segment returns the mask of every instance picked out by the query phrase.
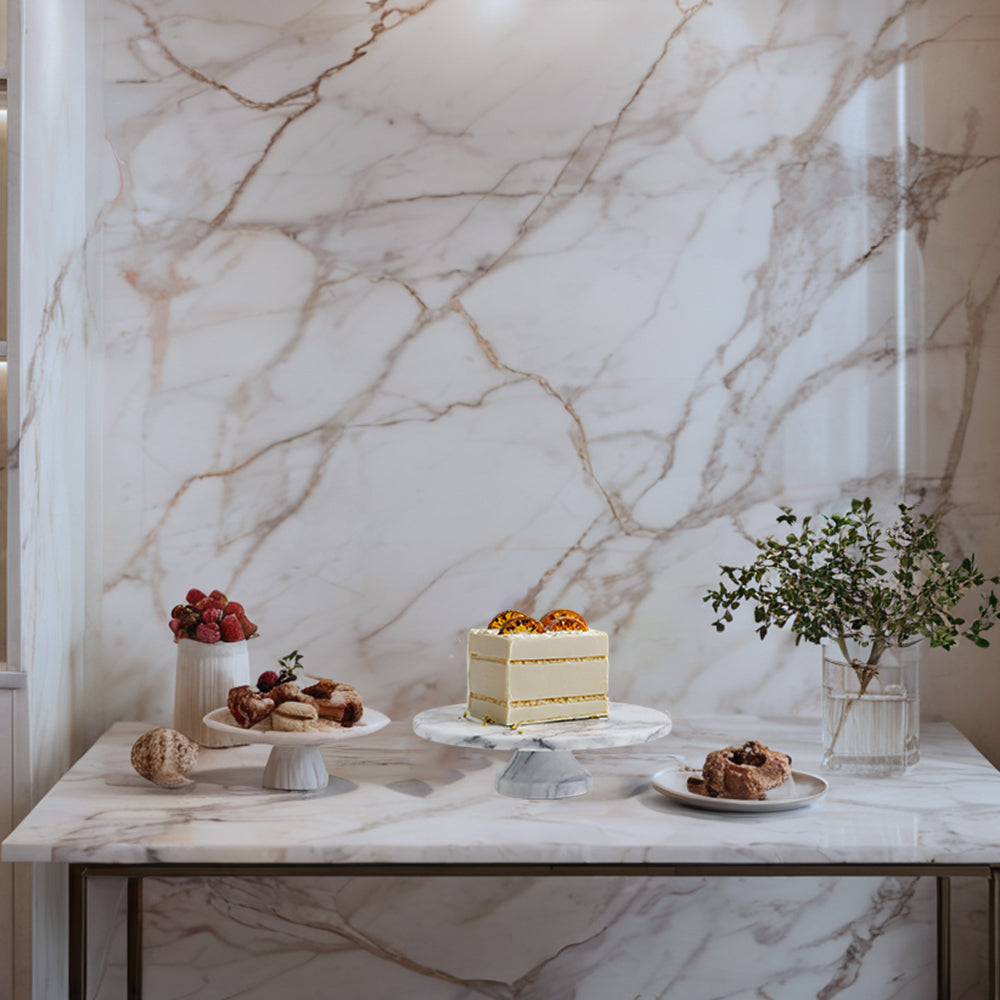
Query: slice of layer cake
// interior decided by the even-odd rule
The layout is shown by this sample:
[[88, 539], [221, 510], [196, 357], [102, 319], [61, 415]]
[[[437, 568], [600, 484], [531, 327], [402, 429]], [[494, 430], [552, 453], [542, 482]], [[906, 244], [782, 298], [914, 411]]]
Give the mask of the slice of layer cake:
[[603, 717], [608, 716], [608, 637], [606, 632], [589, 629], [579, 616], [573, 630], [568, 630], [565, 617], [560, 617], [561, 630], [533, 630], [541, 623], [523, 617], [535, 625], [522, 629], [515, 627], [519, 619], [511, 619], [499, 628], [471, 629], [468, 641], [468, 714], [472, 717], [510, 726], [532, 723]]

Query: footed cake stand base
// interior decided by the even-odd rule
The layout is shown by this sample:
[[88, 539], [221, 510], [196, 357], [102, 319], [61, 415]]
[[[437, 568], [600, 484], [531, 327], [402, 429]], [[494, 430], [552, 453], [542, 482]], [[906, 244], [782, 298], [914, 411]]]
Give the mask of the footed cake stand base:
[[542, 751], [516, 750], [505, 768], [495, 779], [495, 787], [498, 792], [507, 796], [538, 799], [553, 799], [585, 794], [593, 788], [593, 777], [575, 758], [570, 750], [548, 750]]
[[417, 715], [412, 723], [415, 733], [422, 738], [443, 744], [493, 750], [514, 750], [513, 755], [495, 781], [496, 792], [509, 796], [531, 799], [556, 799], [585, 794], [593, 788], [591, 774], [574, 758], [572, 751], [625, 746], [647, 742], [666, 736], [671, 731], [671, 719], [666, 713], [640, 706], [610, 702], [608, 718], [551, 723], [526, 724], [517, 729], [468, 718], [464, 703], [427, 710]]
[[315, 791], [325, 789], [329, 783], [329, 776], [319, 747], [377, 732], [389, 723], [389, 718], [381, 712], [366, 707], [361, 720], [352, 727], [327, 729], [317, 732], [286, 732], [274, 730], [241, 729], [226, 706], [204, 715], [202, 722], [210, 729], [238, 735], [243, 742], [265, 744], [272, 748], [266, 763], [262, 780], [262, 787], [286, 791]]
[[275, 746], [271, 750], [263, 774], [262, 785], [266, 788], [287, 790], [308, 791], [319, 790], [328, 786], [329, 776], [318, 746], [289, 747]]

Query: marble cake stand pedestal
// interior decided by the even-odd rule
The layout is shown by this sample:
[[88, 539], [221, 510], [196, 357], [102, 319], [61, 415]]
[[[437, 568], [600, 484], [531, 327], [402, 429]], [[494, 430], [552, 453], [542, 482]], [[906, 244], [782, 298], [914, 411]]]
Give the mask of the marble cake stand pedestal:
[[243, 743], [260, 743], [273, 746], [263, 773], [262, 787], [282, 790], [311, 791], [326, 788], [330, 779], [320, 752], [321, 746], [372, 734], [385, 727], [391, 721], [386, 715], [366, 707], [360, 721], [351, 727], [318, 732], [298, 733], [267, 730], [243, 729], [236, 725], [228, 709], [224, 706], [205, 715], [202, 721], [211, 729], [239, 736]]
[[417, 715], [413, 721], [414, 732], [423, 739], [454, 746], [474, 747], [486, 750], [514, 750], [513, 756], [495, 781], [496, 791], [507, 796], [537, 799], [553, 799], [584, 794], [592, 789], [593, 777], [574, 757], [571, 751], [626, 746], [653, 741], [669, 734], [672, 724], [668, 714], [650, 708], [614, 702], [609, 704], [609, 718], [567, 722], [529, 724], [517, 729], [467, 718], [465, 704], [458, 704], [428, 710]]

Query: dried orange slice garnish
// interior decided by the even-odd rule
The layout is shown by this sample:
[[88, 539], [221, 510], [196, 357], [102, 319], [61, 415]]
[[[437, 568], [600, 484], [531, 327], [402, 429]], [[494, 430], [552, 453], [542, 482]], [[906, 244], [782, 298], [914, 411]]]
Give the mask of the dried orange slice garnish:
[[523, 617], [527, 617], [522, 611], [510, 609], [499, 613], [492, 619], [487, 627], [489, 629], [498, 629], [510, 620]]
[[577, 612], [569, 609], [554, 609], [545, 614], [540, 620], [542, 624], [548, 627], [550, 621], [560, 618], [568, 618], [573, 619], [579, 622], [583, 625], [583, 630], [587, 630], [587, 624], [583, 616]]
[[554, 632], [561, 631], [587, 631], [588, 627], [586, 623], [579, 618], [574, 618], [565, 616], [548, 619], [544, 626], [546, 631]]
[[547, 630], [540, 622], [527, 616], [523, 616], [511, 619], [502, 625], [499, 629], [499, 634], [524, 633], [543, 633]]

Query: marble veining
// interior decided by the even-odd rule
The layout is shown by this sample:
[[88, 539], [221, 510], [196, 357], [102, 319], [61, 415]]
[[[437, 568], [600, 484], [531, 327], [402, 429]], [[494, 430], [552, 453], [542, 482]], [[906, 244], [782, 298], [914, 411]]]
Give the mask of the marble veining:
[[[168, 792], [138, 778], [127, 764], [128, 748], [142, 725], [119, 723], [73, 769], [3, 846], [3, 860], [121, 861], [411, 861], [885, 862], [904, 861], [981, 862], [997, 858], [1000, 777], [950, 725], [927, 725], [925, 759], [905, 777], [877, 781], [831, 774], [827, 797], [796, 812], [761, 815], [705, 814], [654, 793], [648, 778], [664, 766], [698, 765], [708, 750], [753, 734], [790, 752], [803, 769], [818, 770], [817, 720], [693, 717], [660, 742], [580, 752], [594, 776], [594, 790], [584, 797], [554, 801], [515, 800], [495, 794], [491, 780], [504, 761], [489, 751], [423, 742], [403, 722], [324, 754], [332, 784], [321, 793], [288, 793], [261, 789], [264, 746], [201, 751], [191, 788]], [[278, 982], [299, 988], [349, 974], [374, 994], [397, 988], [434, 997], [538, 997], [559, 995], [560, 983], [574, 982], [572, 996], [599, 997], [627, 983], [629, 997], [774, 996], [934, 997], [934, 879], [906, 877], [761, 879], [574, 877], [499, 876], [495, 878], [181, 878], [147, 884], [144, 964], [151, 996], [258, 997]], [[121, 952], [111, 927], [100, 979], [103, 999], [121, 982]], [[956, 946], [970, 956], [961, 975], [973, 976], [983, 927], [955, 921]]]
[[413, 720], [413, 730], [419, 737], [448, 745], [476, 747], [486, 750], [508, 749], [514, 752], [507, 766], [495, 779], [496, 791], [510, 796], [530, 798], [561, 798], [589, 792], [593, 786], [591, 775], [573, 756], [572, 750], [620, 747], [655, 741], [669, 734], [672, 723], [667, 714], [639, 706], [610, 702], [607, 718], [509, 726], [489, 724], [468, 716], [463, 703], [420, 712]]
[[[113, 682], [92, 731], [138, 710], [154, 719], [168, 702], [169, 644], [156, 645], [169, 607], [198, 579], [239, 590], [262, 626], [253, 654], [261, 669], [294, 644], [371, 688], [394, 719], [458, 698], [463, 631], [505, 605], [576, 604], [612, 636], [614, 698], [689, 711], [815, 709], [815, 663], [807, 650], [712, 632], [698, 596], [722, 558], [737, 557], [782, 500], [827, 506], [849, 491], [896, 497], [905, 478], [935, 485], [945, 506], [970, 418], [976, 371], [967, 366], [959, 394], [969, 402], [926, 435], [919, 415], [924, 350], [945, 366], [976, 356], [991, 323], [996, 261], [983, 258], [981, 281], [954, 286], [944, 313], [930, 309], [925, 340], [921, 256], [934, 254], [955, 199], [989, 181], [997, 153], [985, 138], [991, 111], [974, 102], [959, 136], [934, 133], [923, 82], [983, 5], [882, 1], [820, 10], [807, 3], [573, 4], [419, 2], [401, 7], [337, 0], [234, 15], [229, 2], [118, 0], [105, 11], [103, 113], [115, 159], [103, 221], [106, 411], [104, 454], [106, 508], [103, 614], [94, 658]], [[977, 333], [970, 342], [940, 327], [964, 296]]]
[[[926, 754], [920, 765], [901, 778], [878, 780], [829, 775], [830, 790], [820, 802], [793, 812], [723, 818], [686, 807], [653, 791], [649, 778], [666, 766], [700, 766], [707, 751], [755, 737], [791, 754], [797, 768], [821, 774], [816, 721], [761, 719], [750, 717], [700, 717], [652, 743], [576, 752], [595, 780], [589, 795], [555, 802], [514, 801], [495, 792], [492, 779], [510, 755], [463, 747], [446, 747], [419, 739], [405, 723], [394, 723], [358, 742], [327, 746], [322, 751], [332, 781], [326, 790], [293, 793], [261, 787], [268, 748], [256, 746], [201, 750], [191, 786], [178, 790], [159, 789], [132, 772], [127, 751], [143, 727], [121, 722], [69, 771], [54, 791], [4, 843], [4, 860], [114, 863], [141, 862], [528, 862], [921, 862], [990, 863], [1000, 851], [1000, 775], [949, 725], [931, 724], [925, 738]], [[414, 781], [424, 784], [426, 794], [410, 795]]]

